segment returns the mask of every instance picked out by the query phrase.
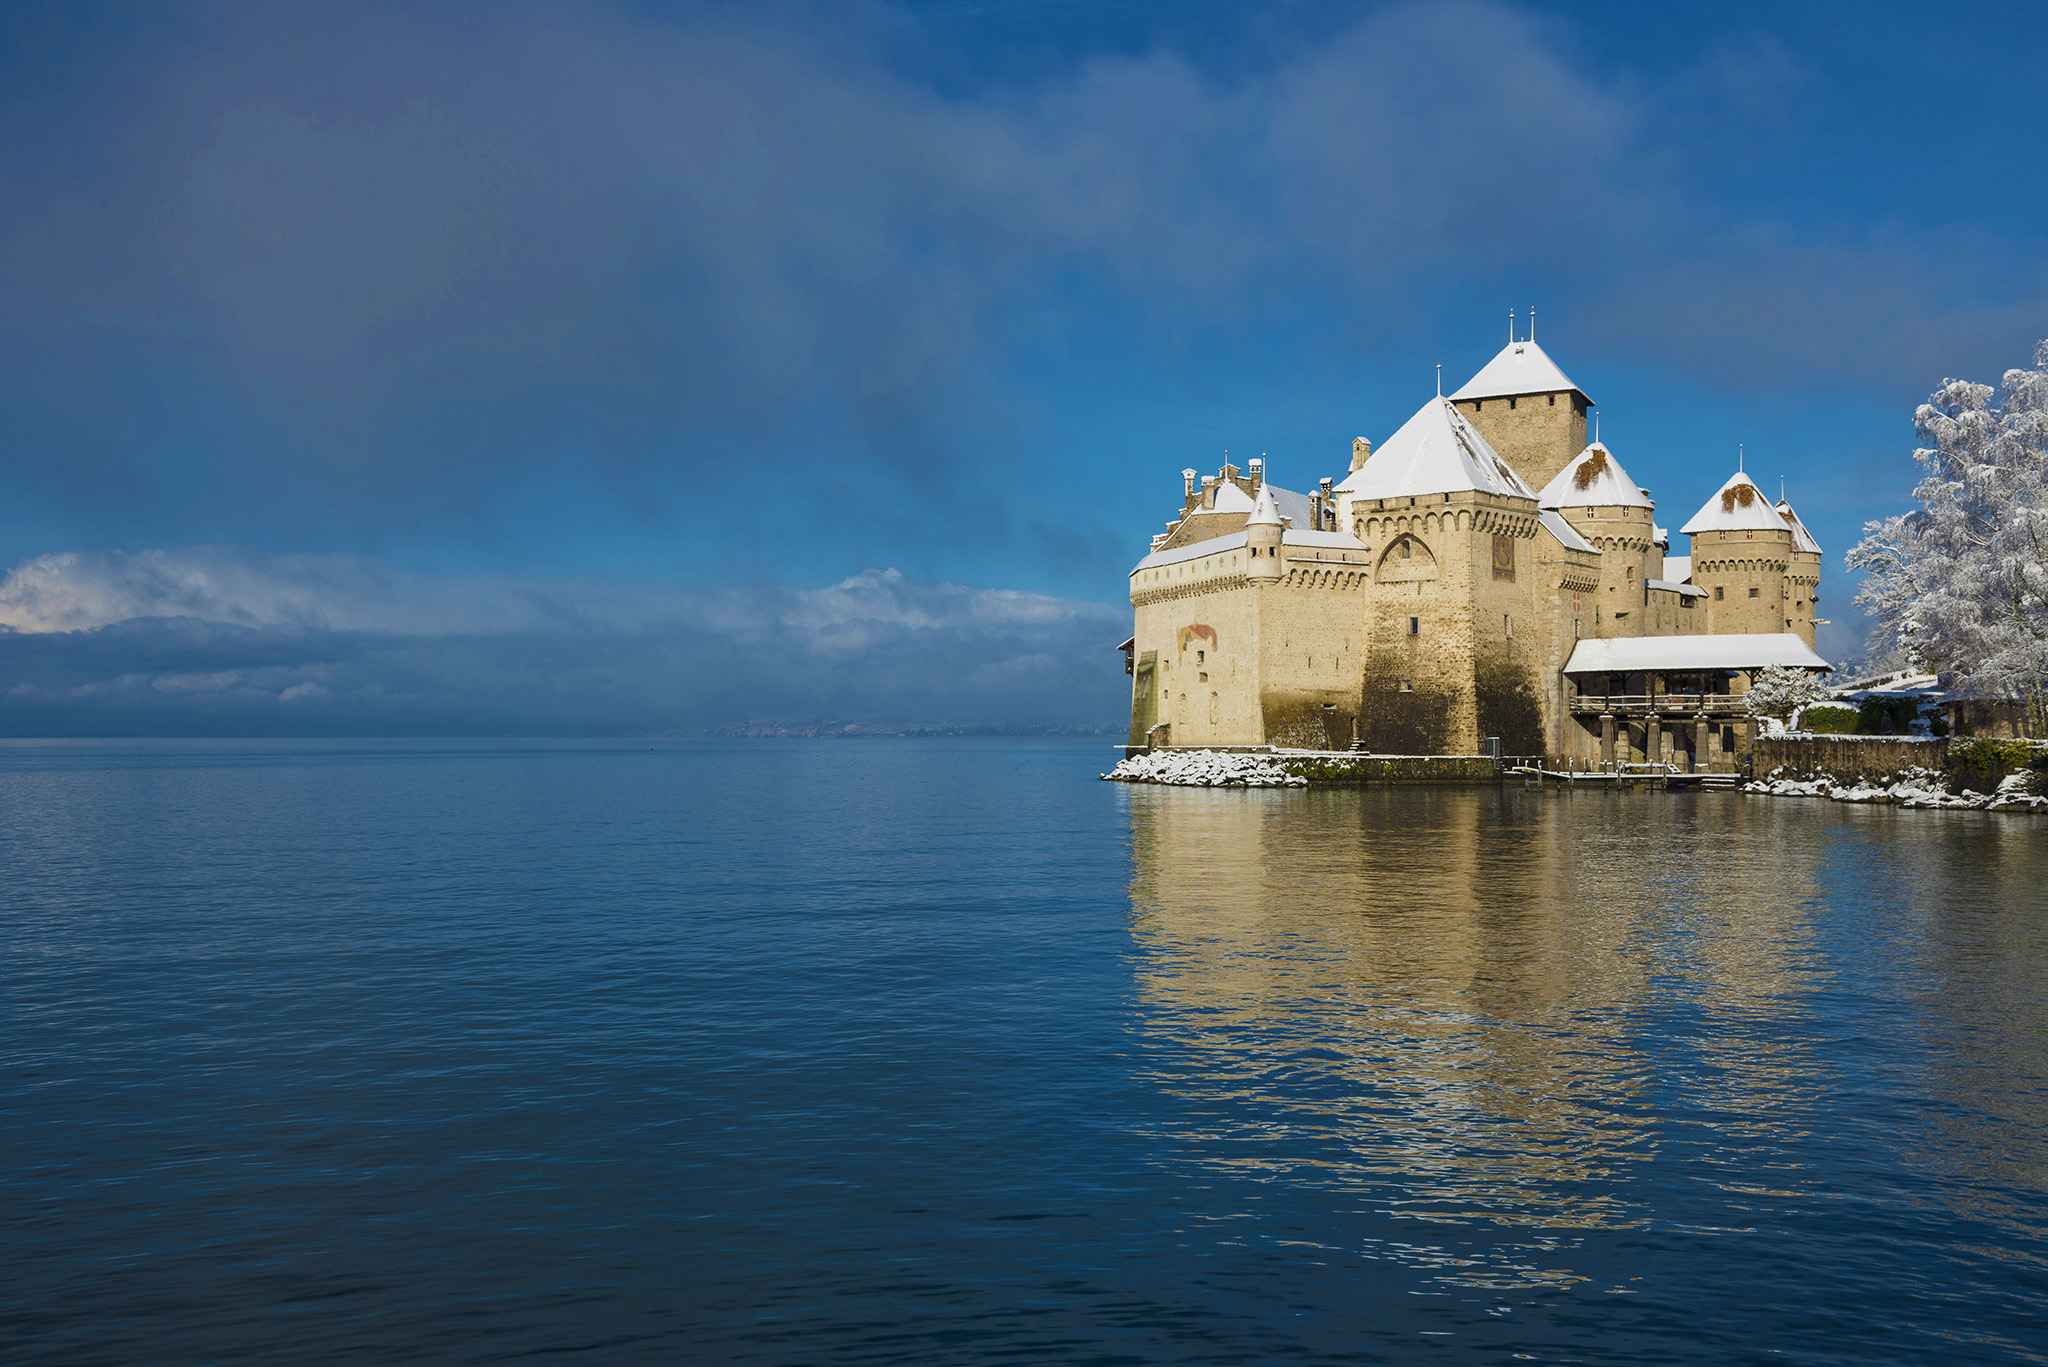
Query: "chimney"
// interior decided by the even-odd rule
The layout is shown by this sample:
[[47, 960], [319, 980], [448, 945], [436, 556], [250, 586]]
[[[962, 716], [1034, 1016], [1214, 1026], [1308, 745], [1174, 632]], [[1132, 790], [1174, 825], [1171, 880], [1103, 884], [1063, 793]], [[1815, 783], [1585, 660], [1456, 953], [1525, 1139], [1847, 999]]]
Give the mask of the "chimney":
[[1334, 530], [1333, 480], [1329, 477], [1323, 477], [1320, 481], [1319, 515], [1317, 521], [1317, 530]]
[[1253, 458], [1248, 461], [1249, 475], [1255, 491], [1263, 483], [1263, 458]]
[[1202, 505], [1206, 508], [1213, 509], [1217, 483], [1217, 477], [1205, 476], [1201, 478], [1202, 494]]
[[1194, 495], [1197, 472], [1192, 468], [1186, 468], [1182, 471], [1184, 482], [1184, 498], [1191, 500]]
[[1355, 472], [1363, 466], [1371, 454], [1371, 443], [1363, 437], [1354, 438], [1352, 453], [1351, 470]]

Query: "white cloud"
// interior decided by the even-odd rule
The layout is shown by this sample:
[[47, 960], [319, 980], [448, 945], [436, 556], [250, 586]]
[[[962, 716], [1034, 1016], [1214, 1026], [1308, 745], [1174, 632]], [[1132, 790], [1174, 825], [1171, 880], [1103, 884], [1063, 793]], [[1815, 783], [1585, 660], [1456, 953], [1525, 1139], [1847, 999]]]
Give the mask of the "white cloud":
[[916, 583], [894, 570], [868, 571], [819, 590], [751, 589], [693, 594], [645, 586], [417, 576], [363, 557], [260, 554], [219, 548], [54, 554], [21, 563], [0, 582], [0, 733], [284, 731], [310, 725], [357, 733], [598, 732], [682, 729], [746, 720], [948, 721], [1003, 725], [1113, 725], [1127, 699], [1114, 645], [1126, 627], [1127, 609], [1024, 592]]

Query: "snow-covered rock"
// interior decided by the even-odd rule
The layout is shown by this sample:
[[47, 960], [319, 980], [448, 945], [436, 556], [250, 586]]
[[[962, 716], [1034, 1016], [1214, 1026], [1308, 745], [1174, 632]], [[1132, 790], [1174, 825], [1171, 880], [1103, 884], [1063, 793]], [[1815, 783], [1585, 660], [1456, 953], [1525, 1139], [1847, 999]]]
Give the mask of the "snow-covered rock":
[[1860, 779], [1846, 786], [1825, 772], [1804, 780], [1782, 777], [1782, 769], [1744, 785], [1742, 791], [1762, 795], [1792, 797], [1821, 797], [1840, 802], [1859, 804], [1890, 804], [1905, 808], [2016, 811], [2048, 811], [2048, 798], [2031, 795], [2025, 774], [2015, 775], [2002, 782], [1996, 794], [1983, 794], [1967, 789], [1955, 795], [1947, 791], [1942, 773], [1914, 765], [1879, 783]]
[[1161, 750], [1125, 759], [1109, 773], [1101, 775], [1104, 780], [1209, 787], [1306, 787], [1309, 780], [1288, 773], [1268, 756], [1197, 750]]

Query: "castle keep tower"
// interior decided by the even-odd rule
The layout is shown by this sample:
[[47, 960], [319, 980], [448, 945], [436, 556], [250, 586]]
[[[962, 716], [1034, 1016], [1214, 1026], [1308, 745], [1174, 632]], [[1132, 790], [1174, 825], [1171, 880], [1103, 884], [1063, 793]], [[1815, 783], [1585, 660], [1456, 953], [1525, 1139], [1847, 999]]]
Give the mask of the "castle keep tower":
[[[1691, 581], [1706, 592], [1707, 631], [1716, 634], [1779, 634], [1794, 630], [1790, 590], [1795, 548], [1794, 531], [1747, 474], [1737, 471], [1681, 530], [1691, 538]], [[1817, 546], [1812, 562], [1818, 566]]]
[[1513, 341], [1506, 347], [1450, 399], [1531, 489], [1543, 489], [1587, 446], [1587, 412], [1594, 402], [1576, 386], [1532, 339]]

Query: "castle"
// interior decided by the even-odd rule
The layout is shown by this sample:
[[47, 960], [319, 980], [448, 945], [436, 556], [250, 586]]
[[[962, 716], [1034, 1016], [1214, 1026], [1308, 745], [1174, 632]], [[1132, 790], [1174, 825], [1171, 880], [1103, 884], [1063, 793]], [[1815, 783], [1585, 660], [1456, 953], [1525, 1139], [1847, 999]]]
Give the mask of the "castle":
[[1133, 687], [1129, 745], [1298, 747], [1403, 754], [1497, 753], [1567, 762], [1663, 760], [1689, 768], [1731, 767], [1749, 739], [1743, 696], [1754, 673], [1770, 664], [1828, 670], [1814, 648], [1821, 551], [1788, 502], [1774, 503], [1738, 468], [1682, 528], [1691, 554], [1673, 557], [1650, 496], [1587, 429], [1592, 401], [1532, 339], [1514, 340], [1456, 392], [1431, 398], [1377, 449], [1356, 439], [1347, 475], [1302, 494], [1268, 483], [1260, 459], [1204, 477], [1183, 469], [1182, 509], [1129, 574], [1135, 629], [1124, 649]]

